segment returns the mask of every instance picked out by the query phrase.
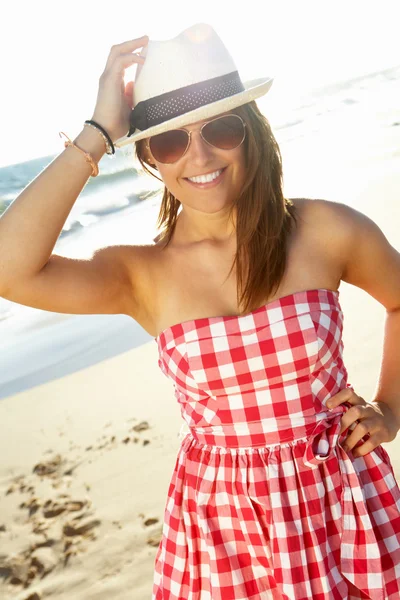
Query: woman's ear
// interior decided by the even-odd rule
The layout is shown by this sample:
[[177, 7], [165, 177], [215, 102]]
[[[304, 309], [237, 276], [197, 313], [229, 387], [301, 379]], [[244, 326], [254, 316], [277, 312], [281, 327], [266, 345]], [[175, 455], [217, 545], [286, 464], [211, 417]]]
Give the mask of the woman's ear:
[[152, 157], [151, 153], [146, 141], [144, 141], [144, 153], [146, 162], [152, 167], [156, 169], [157, 169], [156, 165], [153, 158]]

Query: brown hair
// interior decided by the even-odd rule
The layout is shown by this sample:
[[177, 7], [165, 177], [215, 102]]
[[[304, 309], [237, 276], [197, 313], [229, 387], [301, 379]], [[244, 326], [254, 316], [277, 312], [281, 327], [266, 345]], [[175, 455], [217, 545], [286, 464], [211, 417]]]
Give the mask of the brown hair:
[[[236, 208], [236, 230], [237, 250], [228, 278], [236, 263], [237, 275], [237, 293], [238, 305], [243, 307], [240, 314], [245, 314], [256, 309], [267, 299], [275, 294], [284, 275], [287, 257], [287, 240], [296, 219], [295, 207], [292, 201], [284, 197], [282, 189], [283, 181], [281, 152], [272, 131], [268, 120], [260, 111], [256, 103], [252, 101], [231, 111], [242, 117], [246, 124], [245, 152], [247, 173], [246, 182], [238, 197], [231, 206], [230, 213]], [[156, 227], [163, 229], [156, 241], [164, 241], [166, 248], [172, 237], [181, 203], [165, 186]], [[136, 155], [145, 172], [160, 179], [147, 168], [144, 139], [136, 144]]]

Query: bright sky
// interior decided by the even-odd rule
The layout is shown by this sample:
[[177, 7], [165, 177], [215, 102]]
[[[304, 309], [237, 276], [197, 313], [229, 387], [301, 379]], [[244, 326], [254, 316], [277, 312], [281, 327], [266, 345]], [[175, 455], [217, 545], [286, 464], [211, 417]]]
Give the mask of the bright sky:
[[[276, 76], [266, 106], [278, 105], [284, 110], [285, 99], [301, 96], [302, 90], [319, 87], [323, 84], [391, 67], [400, 64], [398, 25], [400, 21], [400, 0], [288, 0], [239, 0], [228, 2], [221, 0], [162, 0], [97, 2], [40, 0], [33, 2], [14, 0], [7, 3], [2, 12], [2, 34], [0, 38], [1, 71], [2, 75], [0, 125], [1, 140], [0, 167], [63, 150], [63, 143], [58, 134], [62, 130], [72, 139], [82, 129], [84, 120], [90, 118], [96, 102], [98, 83], [112, 45], [148, 34], [152, 39], [167, 39], [173, 37], [197, 21], [211, 24], [227, 46], [237, 65], [243, 81], [268, 75]], [[134, 66], [124, 79], [134, 78]]]

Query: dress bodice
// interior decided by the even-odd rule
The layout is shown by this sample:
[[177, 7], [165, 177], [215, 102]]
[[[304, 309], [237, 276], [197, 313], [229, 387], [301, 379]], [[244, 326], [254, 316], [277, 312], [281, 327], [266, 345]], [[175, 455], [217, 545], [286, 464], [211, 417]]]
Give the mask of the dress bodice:
[[176, 397], [181, 407], [182, 416], [197, 439], [210, 443], [233, 446], [271, 444], [295, 439], [307, 435], [315, 424], [327, 411], [325, 404], [328, 398], [347, 385], [347, 372], [343, 362], [342, 352], [343, 313], [340, 306], [338, 291], [321, 288], [296, 292], [272, 301], [246, 315], [200, 318], [169, 326], [156, 339], [159, 350], [159, 365], [163, 373], [174, 382]]

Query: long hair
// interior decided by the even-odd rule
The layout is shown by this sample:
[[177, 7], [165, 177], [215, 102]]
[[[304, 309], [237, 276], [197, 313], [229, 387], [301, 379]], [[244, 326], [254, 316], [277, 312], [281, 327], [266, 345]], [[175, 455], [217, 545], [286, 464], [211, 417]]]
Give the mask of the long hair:
[[[245, 183], [239, 195], [230, 207], [230, 214], [236, 208], [236, 253], [228, 277], [236, 265], [237, 289], [237, 300], [241, 315], [256, 309], [276, 292], [285, 272], [287, 257], [287, 240], [297, 216], [293, 202], [283, 196], [283, 180], [281, 152], [272, 131], [268, 120], [260, 111], [256, 103], [252, 101], [231, 111], [242, 117], [246, 124], [245, 155], [247, 174]], [[157, 223], [158, 229], [163, 228], [156, 240], [164, 242], [163, 249], [167, 247], [172, 237], [181, 203], [165, 186]], [[145, 172], [161, 180], [149, 168], [145, 158], [144, 139], [135, 143], [137, 157]]]

